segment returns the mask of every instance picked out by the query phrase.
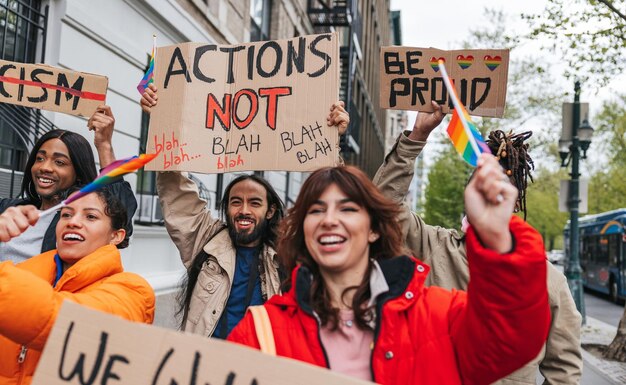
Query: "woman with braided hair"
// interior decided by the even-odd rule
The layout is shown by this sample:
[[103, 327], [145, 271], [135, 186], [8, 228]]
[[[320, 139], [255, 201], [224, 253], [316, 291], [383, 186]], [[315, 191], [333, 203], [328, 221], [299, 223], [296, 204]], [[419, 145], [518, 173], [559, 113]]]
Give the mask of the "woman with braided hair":
[[[417, 258], [432, 267], [425, 283], [428, 286], [437, 286], [453, 289], [466, 290], [469, 282], [469, 273], [466, 250], [466, 236], [456, 230], [427, 225], [417, 214], [413, 213], [404, 200], [413, 177], [415, 160], [422, 150], [431, 131], [441, 123], [444, 115], [437, 104], [433, 103], [433, 113], [419, 113], [412, 131], [401, 133], [396, 144], [385, 158], [373, 181], [386, 196], [400, 205], [402, 213], [399, 218], [403, 233], [405, 244]], [[542, 352], [528, 364], [497, 383], [500, 384], [535, 384], [538, 369], [545, 379], [545, 384], [579, 384], [583, 366], [580, 344], [581, 317], [576, 308], [564, 275], [547, 261], [548, 291], [552, 320], [548, 339]], [[519, 191], [516, 208], [526, 214], [526, 191], [528, 180], [532, 181], [531, 172], [534, 168], [534, 164], [528, 153], [528, 142], [531, 132], [516, 134], [496, 130], [489, 134], [487, 142], [493, 153], [499, 160], [511, 182]]]

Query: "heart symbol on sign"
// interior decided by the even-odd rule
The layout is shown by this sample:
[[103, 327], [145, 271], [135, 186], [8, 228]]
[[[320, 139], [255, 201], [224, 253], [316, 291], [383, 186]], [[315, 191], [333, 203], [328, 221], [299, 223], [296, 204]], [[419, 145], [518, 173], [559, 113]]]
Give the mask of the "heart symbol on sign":
[[501, 64], [502, 60], [503, 59], [499, 56], [495, 56], [493, 57], [489, 55], [485, 55], [484, 60], [486, 65], [489, 70], [493, 71]]
[[458, 64], [463, 70], [468, 68], [473, 64], [474, 58], [472, 55], [465, 56], [461, 55], [458, 55], [456, 59]]
[[439, 70], [439, 66], [438, 61], [440, 60], [444, 62], [445, 64], [445, 58], [441, 57], [437, 58], [435, 57], [431, 57], [430, 64], [430, 65], [435, 72], [438, 72]]

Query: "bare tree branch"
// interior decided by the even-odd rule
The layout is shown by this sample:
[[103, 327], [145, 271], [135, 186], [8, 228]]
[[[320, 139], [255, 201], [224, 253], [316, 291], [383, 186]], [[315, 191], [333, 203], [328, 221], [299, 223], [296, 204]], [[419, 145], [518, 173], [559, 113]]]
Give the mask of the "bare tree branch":
[[626, 15], [622, 14], [617, 8], [615, 8], [611, 1], [607, 0], [597, 0], [601, 3], [607, 6], [608, 8], [622, 19], [625, 21], [626, 21]]

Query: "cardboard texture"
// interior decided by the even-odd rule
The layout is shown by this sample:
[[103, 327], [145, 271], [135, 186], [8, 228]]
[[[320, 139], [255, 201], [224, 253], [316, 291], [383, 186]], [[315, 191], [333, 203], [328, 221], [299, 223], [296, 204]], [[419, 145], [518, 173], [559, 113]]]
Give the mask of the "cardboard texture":
[[32, 385], [83, 384], [161, 385], [182, 384], [196, 385], [241, 384], [271, 385], [314, 384], [369, 384], [362, 381], [294, 360], [274, 357], [240, 345], [123, 320], [117, 317], [85, 308], [67, 300], [63, 305], [47, 342], [33, 380]]
[[506, 99], [509, 56], [509, 49], [491, 50], [441, 50], [433, 48], [419, 48], [390, 46], [381, 48], [380, 57], [380, 100], [381, 108], [432, 112], [431, 99], [444, 106], [443, 112], [450, 112], [453, 108], [438, 65], [438, 59], [444, 59], [446, 69], [454, 84], [458, 96], [470, 115], [490, 117], [503, 117]]
[[310, 171], [323, 166], [335, 165], [338, 157], [338, 136], [336, 127], [327, 126], [326, 120], [332, 104], [338, 100], [339, 80], [339, 46], [336, 34], [323, 34], [298, 37], [287, 40], [260, 42], [228, 46], [211, 44], [189, 43], [157, 48], [155, 81], [158, 91], [158, 103], [151, 113], [147, 152], [160, 154], [148, 165], [147, 170], [169, 171], [174, 170], [214, 173], [254, 170]]
[[73, 71], [41, 64], [29, 64], [0, 60], [0, 102], [53, 111], [61, 112], [73, 115], [89, 117], [96, 111], [97, 106], [105, 104], [108, 81], [108, 77]]

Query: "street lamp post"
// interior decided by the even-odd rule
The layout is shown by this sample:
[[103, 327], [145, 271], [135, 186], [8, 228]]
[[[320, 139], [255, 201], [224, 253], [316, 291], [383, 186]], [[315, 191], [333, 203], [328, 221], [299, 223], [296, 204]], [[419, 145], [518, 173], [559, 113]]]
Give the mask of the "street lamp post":
[[[577, 80], [575, 83], [575, 92], [573, 108], [571, 142], [567, 148], [560, 148], [560, 154], [562, 162], [561, 166], [565, 168], [568, 164], [568, 156], [571, 160], [571, 178], [569, 186], [569, 194], [568, 205], [570, 213], [570, 234], [569, 257], [565, 273], [567, 278], [569, 287], [578, 310], [581, 313], [583, 325], [586, 323], [585, 307], [583, 295], [582, 278], [579, 254], [579, 227], [578, 222], [580, 197], [579, 196], [579, 158], [585, 159], [587, 150], [589, 146], [593, 129], [589, 124], [586, 117], [580, 124], [580, 84]], [[561, 141], [561, 145], [567, 146], [568, 143]], [[583, 152], [581, 157], [580, 149]]]

